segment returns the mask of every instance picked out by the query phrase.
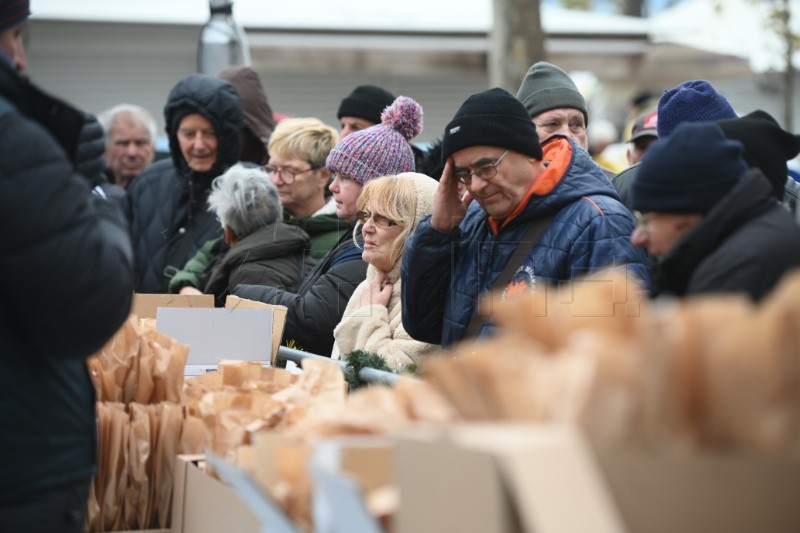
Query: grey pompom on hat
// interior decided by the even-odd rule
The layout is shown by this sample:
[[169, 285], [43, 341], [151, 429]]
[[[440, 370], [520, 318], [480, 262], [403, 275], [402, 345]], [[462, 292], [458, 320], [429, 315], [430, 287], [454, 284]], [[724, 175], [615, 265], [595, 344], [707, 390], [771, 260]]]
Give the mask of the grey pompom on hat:
[[580, 110], [584, 116], [585, 122], [588, 126], [588, 113], [585, 99], [578, 90], [576, 85], [567, 73], [557, 66], [547, 62], [541, 61], [531, 66], [525, 76], [516, 96], [524, 105], [530, 118], [552, 109], [563, 108], [570, 108]]

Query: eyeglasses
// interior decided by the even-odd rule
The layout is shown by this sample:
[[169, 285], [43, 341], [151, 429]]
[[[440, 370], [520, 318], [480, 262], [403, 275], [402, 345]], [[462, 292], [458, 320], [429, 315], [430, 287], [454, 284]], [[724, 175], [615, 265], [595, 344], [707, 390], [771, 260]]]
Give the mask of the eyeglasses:
[[499, 165], [508, 154], [510, 150], [506, 150], [495, 162], [482, 165], [476, 168], [463, 169], [456, 171], [453, 175], [458, 181], [466, 185], [470, 185], [473, 177], [477, 177], [485, 181], [487, 181], [495, 177], [497, 173], [497, 168]]
[[398, 223], [384, 216], [379, 214], [371, 213], [369, 211], [361, 210], [356, 213], [356, 218], [363, 226], [371, 218], [375, 226], [382, 228], [387, 228], [393, 226], [398, 225]]
[[321, 167], [315, 167], [313, 166], [304, 170], [296, 170], [291, 167], [280, 167], [265, 165], [262, 168], [270, 178], [274, 175], [277, 175], [282, 182], [287, 185], [292, 184], [297, 176], [301, 174], [319, 169]]

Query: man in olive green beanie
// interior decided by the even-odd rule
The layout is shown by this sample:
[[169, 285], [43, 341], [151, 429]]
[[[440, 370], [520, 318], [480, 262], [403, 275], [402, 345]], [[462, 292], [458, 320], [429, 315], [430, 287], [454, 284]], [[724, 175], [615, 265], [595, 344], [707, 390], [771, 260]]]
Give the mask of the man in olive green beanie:
[[586, 102], [573, 81], [566, 72], [557, 66], [541, 60], [530, 67], [517, 93], [517, 99], [521, 101], [535, 124], [541, 142], [555, 134], [562, 134], [571, 138], [588, 152], [588, 143], [586, 133], [588, 118]]

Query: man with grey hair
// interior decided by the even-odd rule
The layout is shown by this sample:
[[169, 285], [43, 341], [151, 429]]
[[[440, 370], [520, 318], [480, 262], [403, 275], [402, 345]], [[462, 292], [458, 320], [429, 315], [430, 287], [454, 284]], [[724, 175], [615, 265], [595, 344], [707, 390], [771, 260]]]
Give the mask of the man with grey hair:
[[156, 134], [156, 122], [150, 113], [140, 106], [124, 103], [110, 108], [99, 115], [98, 119], [102, 126], [106, 138], [105, 160], [107, 168], [106, 174], [109, 181], [123, 188], [127, 187], [131, 181], [154, 161], [154, 146]]
[[206, 243], [170, 281], [169, 291], [184, 294], [215, 294], [218, 305], [224, 305], [225, 296], [238, 284], [267, 285], [290, 291], [296, 290], [305, 273], [313, 267], [314, 261], [305, 255], [305, 251], [310, 245], [308, 235], [301, 228], [282, 222], [282, 208], [276, 187], [266, 173], [259, 168], [237, 164], [213, 181], [207, 207], [219, 220], [223, 230], [223, 236]]

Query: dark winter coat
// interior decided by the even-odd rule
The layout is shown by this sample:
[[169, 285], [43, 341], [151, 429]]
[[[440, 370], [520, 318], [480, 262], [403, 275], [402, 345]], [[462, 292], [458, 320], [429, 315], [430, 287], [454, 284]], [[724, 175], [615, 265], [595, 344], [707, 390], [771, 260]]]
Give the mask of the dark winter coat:
[[[167, 133], [169, 138], [171, 159], [158, 161], [138, 176], [128, 188], [128, 214], [131, 224], [131, 235], [136, 261], [136, 291], [144, 293], [167, 293], [169, 279], [209, 240], [222, 235], [220, 224], [214, 215], [208, 212], [207, 200], [212, 180], [238, 161], [243, 120], [238, 93], [228, 82], [208, 76], [192, 75], [179, 82], [171, 92], [164, 110]], [[177, 138], [177, 130], [182, 118], [195, 113], [206, 117], [213, 125], [218, 141], [217, 161], [210, 171], [202, 173], [192, 170], [183, 157]]]
[[744, 292], [757, 301], [770, 292], [789, 269], [800, 267], [800, 230], [789, 213], [770, 195], [771, 186], [759, 170], [748, 170], [731, 192], [726, 196], [693, 228], [681, 238], [658, 266], [653, 276], [654, 295], [661, 293], [681, 296], [725, 292]]
[[133, 262], [126, 221], [118, 206], [90, 193], [90, 181], [75, 172], [75, 157], [83, 118], [80, 112], [40, 92], [0, 60], [0, 215], [4, 229], [0, 260], [0, 448], [0, 507], [14, 504], [56, 486], [86, 480], [95, 473], [96, 452], [95, 397], [85, 358], [101, 348], [125, 320], [130, 308], [133, 284]]
[[[558, 159], [564, 167], [554, 186], [543, 195], [534, 194], [520, 214], [509, 221], [495, 234], [491, 229], [485, 212], [475, 201], [471, 204], [464, 219], [456, 230], [450, 233], [441, 233], [431, 226], [427, 217], [408, 239], [403, 257], [402, 277], [403, 299], [402, 305], [403, 323], [408, 333], [415, 339], [435, 344], [449, 345], [462, 339], [479, 300], [494, 284], [533, 221], [555, 215], [529, 256], [517, 270], [509, 285], [519, 286], [573, 279], [603, 267], [614, 265], [627, 265], [627, 271], [648, 285], [649, 277], [645, 252], [633, 248], [629, 240], [635, 224], [632, 213], [621, 204], [612, 185], [588, 154], [571, 140], [558, 136], [544, 142], [545, 159]], [[482, 325], [479, 335], [490, 333], [492, 326], [487, 322]], [[557, 170], [551, 162], [548, 172]]]
[[288, 291], [295, 291], [308, 270], [315, 264], [305, 253], [310, 244], [308, 235], [300, 229], [281, 222], [262, 227], [234, 244], [212, 269], [203, 292], [216, 295], [218, 302], [224, 305], [224, 297], [240, 284], [265, 285]]
[[362, 260], [360, 249], [356, 247], [353, 241], [351, 224], [350, 231], [346, 232], [330, 252], [323, 257], [314, 269], [305, 278], [296, 293], [281, 290], [276, 288], [251, 285], [239, 285], [234, 291], [234, 295], [266, 303], [286, 306], [288, 310], [283, 338], [287, 341], [294, 340], [300, 349], [319, 355], [330, 356], [334, 341], [333, 330], [340, 321], [349, 300], [355, 289], [366, 277], [367, 263]]

